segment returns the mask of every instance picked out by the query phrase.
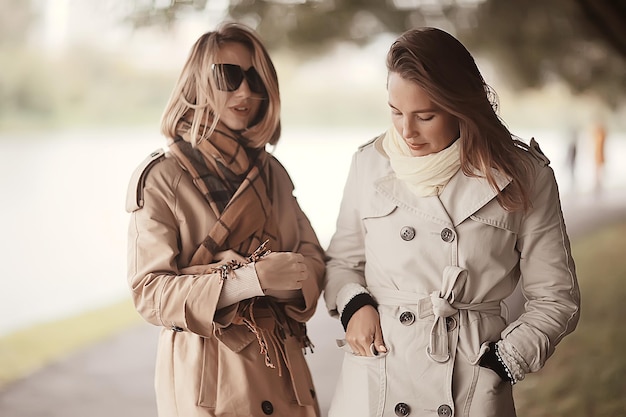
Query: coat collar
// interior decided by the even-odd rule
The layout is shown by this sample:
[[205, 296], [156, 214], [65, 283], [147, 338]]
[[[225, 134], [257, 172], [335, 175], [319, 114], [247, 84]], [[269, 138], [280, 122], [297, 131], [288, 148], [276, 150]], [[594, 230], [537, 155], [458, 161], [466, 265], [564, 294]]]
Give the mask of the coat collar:
[[[474, 177], [469, 177], [459, 170], [452, 178], [443, 190], [439, 197], [443, 205], [446, 209], [455, 227], [473, 214], [497, 196], [497, 192], [489, 184], [487, 180], [484, 176]], [[492, 170], [494, 176], [499, 190], [503, 190], [511, 181], [509, 177], [502, 175], [498, 171]]]
[[[489, 184], [484, 176], [476, 177], [470, 177], [464, 174], [461, 169], [454, 175], [439, 196], [418, 197], [409, 189], [405, 183], [397, 178], [389, 164], [387, 172], [374, 183], [378, 192], [398, 206], [409, 210], [430, 221], [449, 227], [455, 227], [496, 197], [497, 193]], [[503, 189], [510, 183], [511, 179], [494, 170], [493, 173], [499, 190]], [[375, 143], [376, 149], [381, 152], [384, 158], [388, 159], [387, 155], [382, 150], [379, 143]]]

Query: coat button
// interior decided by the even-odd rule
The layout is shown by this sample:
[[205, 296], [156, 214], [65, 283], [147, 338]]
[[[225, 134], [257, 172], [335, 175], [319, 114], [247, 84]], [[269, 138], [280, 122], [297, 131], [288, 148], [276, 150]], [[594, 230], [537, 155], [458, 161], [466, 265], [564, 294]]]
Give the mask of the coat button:
[[272, 403], [269, 401], [263, 401], [261, 405], [262, 410], [265, 415], [271, 415], [273, 412], [274, 411]]
[[446, 323], [446, 327], [448, 332], [452, 331], [456, 328], [457, 324], [457, 322], [455, 318], [453, 317], [446, 317], [445, 321]]
[[400, 235], [403, 240], [408, 241], [412, 240], [415, 236], [415, 230], [413, 227], [407, 226], [403, 226], [400, 232]]
[[444, 228], [441, 232], [441, 236], [442, 240], [446, 242], [450, 242], [454, 240], [454, 233], [448, 228]]
[[402, 417], [408, 416], [410, 413], [410, 407], [405, 403], [399, 402], [401, 403], [396, 404], [394, 411], [397, 416]]
[[451, 417], [452, 415], [452, 410], [450, 406], [446, 405], [440, 405], [437, 410], [438, 416], [443, 417]]
[[400, 315], [399, 320], [403, 325], [407, 326], [412, 325], [415, 319], [415, 315], [411, 312], [409, 311], [405, 311]]
[[184, 329], [178, 326], [174, 325], [171, 328], [172, 331], [177, 332], [182, 332], [183, 330]]

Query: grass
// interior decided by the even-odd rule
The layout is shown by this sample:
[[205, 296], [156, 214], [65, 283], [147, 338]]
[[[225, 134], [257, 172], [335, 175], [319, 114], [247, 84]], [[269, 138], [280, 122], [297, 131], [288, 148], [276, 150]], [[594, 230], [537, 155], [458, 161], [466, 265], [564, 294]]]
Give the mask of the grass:
[[626, 356], [623, 352], [626, 342], [626, 327], [623, 322], [626, 315], [626, 261], [624, 249], [626, 245], [626, 224], [613, 226], [574, 242], [572, 250], [576, 263], [581, 293], [581, 316], [577, 329], [559, 344], [554, 355], [539, 372], [527, 376], [525, 380], [515, 386], [514, 392], [519, 416], [528, 417], [609, 417], [626, 415]]
[[[535, 374], [527, 375], [526, 379], [515, 386], [514, 391], [519, 417], [610, 417], [626, 414], [626, 355], [622, 354], [626, 341], [626, 328], [622, 320], [626, 315], [626, 259], [623, 252], [626, 247], [626, 222], [579, 239], [573, 245], [582, 298], [582, 313], [578, 328], [559, 345], [554, 355], [543, 369]], [[128, 301], [56, 322], [43, 324], [0, 338], [0, 386], [25, 376], [63, 356], [94, 343], [142, 320]]]
[[39, 324], [16, 332], [0, 338], [0, 388], [15, 380], [24, 377], [46, 365], [64, 356], [105, 338], [142, 320], [132, 305], [131, 300], [125, 300], [116, 304], [88, 312], [81, 315], [47, 323]]

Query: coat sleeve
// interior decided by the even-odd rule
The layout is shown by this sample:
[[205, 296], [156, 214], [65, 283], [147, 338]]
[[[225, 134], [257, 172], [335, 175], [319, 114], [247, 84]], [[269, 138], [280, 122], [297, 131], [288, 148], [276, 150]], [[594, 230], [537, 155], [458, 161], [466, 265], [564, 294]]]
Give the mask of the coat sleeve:
[[532, 207], [526, 215], [521, 228], [517, 244], [520, 255], [520, 265], [522, 290], [527, 300], [525, 312], [502, 332], [503, 342], [514, 349], [515, 356], [521, 359], [529, 371], [534, 372], [541, 368], [554, 351], [555, 347], [564, 337], [575, 329], [580, 315], [580, 296], [576, 273], [561, 208], [558, 190], [553, 171], [548, 165], [537, 168], [537, 176], [532, 193]]
[[304, 300], [304, 305], [287, 304], [285, 310], [288, 315], [298, 321], [305, 322], [309, 320], [313, 315], [316, 309], [318, 300], [320, 296], [324, 278], [325, 271], [324, 258], [324, 252], [308, 219], [294, 199], [294, 210], [296, 210], [298, 221], [298, 226], [301, 238], [298, 247], [296, 251], [304, 256], [309, 272], [309, 278], [303, 281], [302, 292]]
[[309, 271], [309, 278], [303, 281], [302, 294], [304, 302], [285, 304], [285, 313], [299, 322], [306, 322], [314, 315], [321, 292], [325, 273], [324, 251], [308, 218], [300, 206], [294, 194], [294, 186], [286, 170], [275, 158], [274, 175], [276, 175], [279, 186], [279, 191], [282, 195], [280, 199], [286, 202], [285, 206], [281, 206], [281, 210], [289, 210], [281, 215], [283, 220], [292, 217], [295, 224], [287, 226], [281, 223], [281, 227], [296, 227], [295, 233], [291, 234], [290, 231], [282, 230], [291, 236], [295, 241], [287, 243], [289, 250], [303, 255]]
[[176, 331], [190, 331], [206, 337], [211, 336], [213, 329], [213, 318], [220, 295], [222, 283], [219, 274], [209, 272], [211, 266], [197, 267], [193, 270], [181, 271], [178, 265], [180, 239], [176, 211], [176, 189], [183, 174], [182, 170], [173, 170], [166, 167], [167, 163], [160, 163], [146, 176], [143, 188], [143, 206], [131, 212], [128, 234], [128, 280], [136, 309], [145, 320], [155, 325], [170, 328]]
[[352, 295], [356, 295], [360, 292], [365, 292], [366, 285], [364, 272], [365, 264], [365, 236], [358, 207], [359, 197], [359, 170], [357, 152], [353, 156], [345, 186], [336, 225], [336, 230], [330, 242], [327, 253], [326, 279], [324, 293], [327, 309], [332, 316], [340, 315], [341, 305], [338, 309], [338, 297], [342, 293], [342, 289], [349, 288]]

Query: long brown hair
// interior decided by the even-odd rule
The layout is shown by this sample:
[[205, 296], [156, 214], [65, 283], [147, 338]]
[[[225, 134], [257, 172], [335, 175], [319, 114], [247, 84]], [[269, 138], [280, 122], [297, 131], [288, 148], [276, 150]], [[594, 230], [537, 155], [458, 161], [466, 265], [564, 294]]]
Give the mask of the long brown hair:
[[[225, 104], [220, 98], [211, 69], [220, 47], [229, 42], [240, 43], [250, 50], [252, 57], [252, 64], [260, 75], [265, 87], [266, 93], [254, 124], [244, 131], [244, 136], [257, 146], [261, 147], [268, 143], [273, 145], [278, 142], [281, 130], [280, 117], [280, 99], [277, 73], [268, 52], [259, 37], [250, 27], [237, 23], [224, 23], [215, 30], [205, 33], [194, 43], [164, 111], [161, 122], [161, 132], [170, 139], [175, 138], [178, 124], [184, 119], [190, 119], [192, 144], [195, 146], [200, 138], [209, 136], [216, 127]], [[208, 129], [207, 133], [202, 129]]]
[[531, 166], [530, 159], [520, 148], [527, 150], [528, 146], [512, 135], [497, 114], [497, 95], [484, 80], [471, 54], [456, 38], [444, 31], [434, 28], [420, 28], [407, 31], [393, 43], [387, 55], [387, 70], [416, 83], [426, 91], [432, 102], [458, 119], [461, 143], [461, 168], [464, 174], [470, 176], [484, 176], [492, 187], [498, 192], [498, 188], [492, 169], [511, 178], [511, 182], [497, 197], [499, 204], [508, 211], [525, 210], [530, 208], [528, 176]]

